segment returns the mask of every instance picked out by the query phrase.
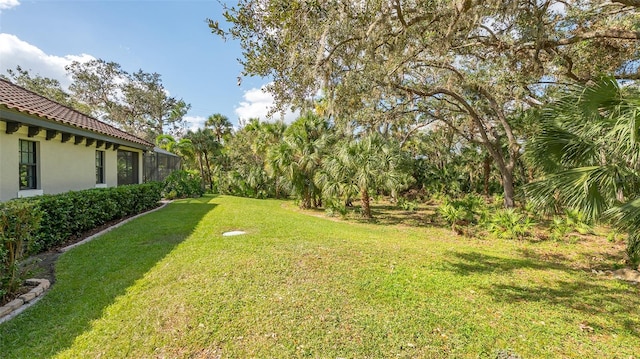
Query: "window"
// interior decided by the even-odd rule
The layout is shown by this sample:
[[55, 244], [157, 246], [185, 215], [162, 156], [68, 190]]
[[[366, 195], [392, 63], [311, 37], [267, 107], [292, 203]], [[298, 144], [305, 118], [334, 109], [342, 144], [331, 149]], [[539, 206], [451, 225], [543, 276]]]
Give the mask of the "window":
[[25, 140], [19, 140], [19, 153], [20, 157], [19, 166], [19, 178], [20, 190], [37, 189], [37, 167], [36, 146], [36, 142]]
[[104, 151], [96, 150], [95, 156], [96, 174], [96, 184], [104, 184], [105, 182], [104, 158]]
[[134, 152], [126, 151], [122, 150], [118, 150], [117, 156], [118, 172], [118, 185], [136, 184], [139, 183], [138, 178], [138, 153]]

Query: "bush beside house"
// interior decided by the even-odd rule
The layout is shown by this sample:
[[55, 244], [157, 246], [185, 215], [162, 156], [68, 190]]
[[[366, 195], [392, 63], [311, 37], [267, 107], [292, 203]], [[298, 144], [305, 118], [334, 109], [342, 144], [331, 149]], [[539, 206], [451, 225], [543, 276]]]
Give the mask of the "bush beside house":
[[26, 250], [31, 244], [32, 240], [37, 232], [42, 218], [42, 213], [38, 208], [36, 204], [23, 201], [12, 201], [5, 203], [0, 203], [0, 303], [4, 302], [5, 296], [12, 294], [22, 285], [22, 282], [18, 264]]
[[136, 214], [155, 207], [161, 198], [162, 184], [157, 182], [143, 184], [79, 191], [73, 191], [62, 194], [39, 196], [28, 200], [36, 203], [43, 213], [41, 227], [37, 234], [32, 252], [37, 252], [47, 250], [63, 243], [73, 236], [78, 235], [113, 220]]
[[111, 221], [139, 213], [156, 207], [161, 198], [163, 184], [158, 181], [144, 184], [78, 191], [13, 200], [0, 204], [0, 299], [13, 293], [22, 283], [18, 263], [24, 254], [35, 254], [55, 247], [78, 235]]

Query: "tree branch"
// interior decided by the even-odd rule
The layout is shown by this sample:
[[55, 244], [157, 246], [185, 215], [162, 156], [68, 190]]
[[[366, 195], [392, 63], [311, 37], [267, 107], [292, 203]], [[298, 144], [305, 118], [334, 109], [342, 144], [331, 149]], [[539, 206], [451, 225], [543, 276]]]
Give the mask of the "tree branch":
[[399, 0], [394, 0], [393, 8], [394, 7], [395, 8], [398, 18], [401, 23], [403, 27], [403, 28], [407, 28], [407, 24], [404, 18], [404, 17], [400, 2]]
[[640, 72], [635, 72], [637, 73], [626, 73], [615, 75], [614, 77], [619, 80], [640, 80]]
[[[440, 87], [435, 88], [430, 91], [426, 91], [397, 84], [392, 84], [391, 86], [404, 91], [410, 92], [425, 98], [432, 97], [440, 94], [449, 96], [456, 100], [465, 110], [477, 127], [482, 139], [481, 143], [486, 147], [488, 152], [490, 152], [497, 164], [502, 168], [506, 168], [505, 160], [500, 151], [499, 147], [495, 146], [490, 140], [481, 117], [469, 103], [465, 100], [463, 96], [451, 90]], [[446, 123], [441, 117], [440, 119]]]
[[408, 131], [407, 132], [404, 137], [401, 141], [400, 144], [400, 148], [403, 148], [405, 144], [408, 140], [410, 136], [418, 130], [432, 124], [435, 119], [435, 116], [434, 119], [418, 125], [414, 127]]
[[612, 3], [617, 3], [622, 4], [626, 6], [636, 7], [640, 7], [640, 0], [611, 0]]
[[336, 50], [340, 48], [342, 46], [350, 42], [360, 40], [363, 38], [359, 37], [353, 37], [344, 40], [339, 43], [332, 49], [331, 50], [327, 56], [318, 63], [315, 65], [318, 67], [322, 66], [332, 57]]

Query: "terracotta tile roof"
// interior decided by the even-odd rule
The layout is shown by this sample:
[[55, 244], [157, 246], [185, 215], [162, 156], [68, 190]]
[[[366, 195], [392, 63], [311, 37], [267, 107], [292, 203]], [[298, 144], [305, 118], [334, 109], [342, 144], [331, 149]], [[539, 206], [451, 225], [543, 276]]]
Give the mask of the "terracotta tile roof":
[[0, 105], [4, 105], [11, 109], [26, 113], [75, 127], [135, 143], [147, 147], [153, 147], [153, 144], [82, 113], [60, 104], [14, 84], [4, 79], [0, 79]]

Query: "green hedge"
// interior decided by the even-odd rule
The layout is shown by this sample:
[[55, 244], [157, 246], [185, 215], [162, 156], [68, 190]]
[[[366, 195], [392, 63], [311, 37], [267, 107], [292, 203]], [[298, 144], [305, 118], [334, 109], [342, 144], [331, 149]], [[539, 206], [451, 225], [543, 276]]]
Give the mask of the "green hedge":
[[35, 204], [24, 201], [11, 201], [4, 203], [0, 203], [0, 302], [15, 293], [22, 284], [22, 274], [18, 267], [18, 263], [22, 258], [26, 248], [30, 247], [34, 237], [38, 230], [42, 214]]
[[43, 212], [41, 224], [30, 252], [35, 253], [50, 249], [65, 242], [70, 238], [92, 229], [113, 220], [136, 214], [155, 207], [161, 198], [161, 193], [163, 188], [162, 183], [154, 182], [144, 184], [69, 192], [55, 195], [46, 195], [24, 199], [34, 203]]

